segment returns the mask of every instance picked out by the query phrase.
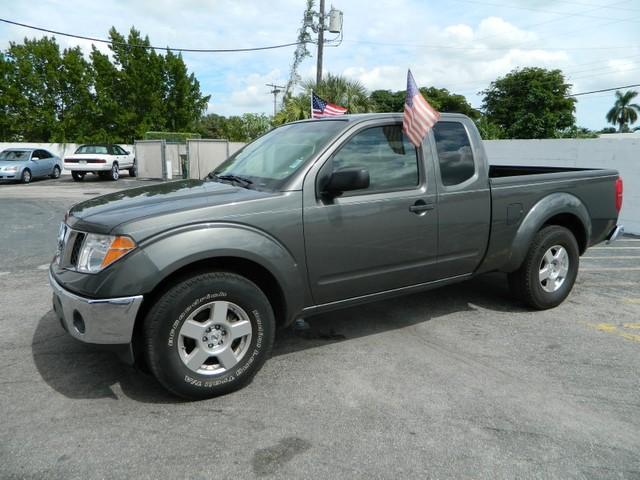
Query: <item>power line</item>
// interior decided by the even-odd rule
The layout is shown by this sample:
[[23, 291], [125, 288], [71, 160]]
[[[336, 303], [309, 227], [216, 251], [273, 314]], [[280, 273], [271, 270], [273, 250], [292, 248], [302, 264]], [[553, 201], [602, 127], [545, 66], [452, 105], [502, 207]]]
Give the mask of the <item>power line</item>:
[[[536, 12], [544, 14], [549, 14], [565, 16], [577, 16], [589, 18], [595, 18], [601, 20], [610, 20], [635, 22], [639, 21], [634, 18], [628, 19], [604, 17], [585, 14], [577, 11], [573, 11], [568, 14], [567, 12], [553, 11], [535, 8], [498, 3], [475, 0], [457, 0], [457, 1], [474, 4], [485, 5], [504, 8], [518, 9], [523, 10]], [[623, 2], [615, 2], [618, 3], [625, 3]]]
[[91, 41], [96, 42], [104, 43], [116, 46], [123, 46], [137, 48], [159, 50], [168, 50], [177, 52], [198, 53], [221, 53], [242, 52], [266, 50], [283, 48], [291, 46], [296, 46], [302, 43], [310, 43], [308, 42], [294, 42], [268, 46], [244, 48], [224, 49], [205, 49], [183, 48], [162, 47], [146, 45], [139, 45], [120, 42], [115, 42], [110, 40], [73, 34], [57, 31], [0, 18], [0, 21], [6, 23], [30, 29], [62, 36]]
[[569, 95], [571, 97], [586, 95], [597, 93], [605, 92], [629, 88], [636, 87], [640, 86], [640, 84], [634, 84], [630, 85], [615, 87], [604, 89], [585, 92]]

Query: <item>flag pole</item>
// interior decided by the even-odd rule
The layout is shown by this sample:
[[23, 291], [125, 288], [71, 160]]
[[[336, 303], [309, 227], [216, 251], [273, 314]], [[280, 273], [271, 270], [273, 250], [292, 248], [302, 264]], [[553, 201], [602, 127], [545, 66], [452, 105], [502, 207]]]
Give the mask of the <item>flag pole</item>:
[[311, 88], [310, 103], [310, 117], [308, 118], [313, 118], [313, 91]]

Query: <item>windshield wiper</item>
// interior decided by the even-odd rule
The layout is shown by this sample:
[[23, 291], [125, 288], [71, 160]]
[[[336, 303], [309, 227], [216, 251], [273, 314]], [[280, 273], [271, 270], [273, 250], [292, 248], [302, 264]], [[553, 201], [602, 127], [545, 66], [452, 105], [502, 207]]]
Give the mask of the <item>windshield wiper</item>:
[[244, 187], [248, 187], [249, 185], [253, 184], [253, 181], [247, 178], [240, 176], [232, 174], [228, 174], [220, 175], [214, 172], [212, 172], [207, 176], [208, 178], [216, 180], [216, 179], [229, 181], [237, 183]]

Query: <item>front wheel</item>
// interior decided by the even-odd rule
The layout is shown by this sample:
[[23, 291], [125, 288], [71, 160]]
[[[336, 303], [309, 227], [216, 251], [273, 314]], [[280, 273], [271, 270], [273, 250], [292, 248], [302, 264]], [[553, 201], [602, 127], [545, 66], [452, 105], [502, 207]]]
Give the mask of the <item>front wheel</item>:
[[520, 268], [508, 276], [510, 289], [515, 296], [529, 306], [539, 310], [552, 308], [563, 302], [571, 291], [577, 276], [579, 264], [579, 250], [577, 242], [571, 231], [562, 226], [552, 225], [544, 228], [537, 233]]
[[134, 160], [134, 163], [132, 167], [128, 169], [129, 176], [132, 177], [136, 177], [137, 175], [137, 168]]
[[30, 170], [28, 169], [24, 169], [21, 175], [21, 183], [26, 184], [30, 183], [32, 179], [32, 175]]
[[161, 384], [176, 395], [190, 399], [205, 399], [232, 392], [248, 384], [267, 359], [271, 351], [275, 333], [275, 321], [272, 308], [266, 296], [254, 283], [239, 275], [227, 272], [212, 272], [195, 275], [178, 283], [159, 298], [146, 317], [144, 327], [146, 357], [150, 369]]

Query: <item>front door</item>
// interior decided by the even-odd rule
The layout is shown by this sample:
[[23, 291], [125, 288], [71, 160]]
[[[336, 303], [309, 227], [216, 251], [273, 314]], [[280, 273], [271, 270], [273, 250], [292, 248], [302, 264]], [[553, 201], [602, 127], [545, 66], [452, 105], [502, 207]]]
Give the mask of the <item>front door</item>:
[[[304, 231], [309, 279], [315, 303], [322, 304], [425, 282], [435, 279], [437, 254], [437, 221], [435, 184], [430, 170], [432, 162], [423, 163], [422, 149], [416, 149], [403, 134], [400, 123], [386, 124], [376, 122], [361, 128], [347, 139], [313, 175], [308, 175], [305, 182]], [[367, 168], [370, 176], [370, 188], [348, 192], [331, 200], [322, 197], [318, 189], [318, 179], [334, 171], [353, 167]]]

